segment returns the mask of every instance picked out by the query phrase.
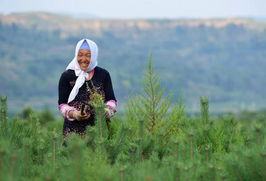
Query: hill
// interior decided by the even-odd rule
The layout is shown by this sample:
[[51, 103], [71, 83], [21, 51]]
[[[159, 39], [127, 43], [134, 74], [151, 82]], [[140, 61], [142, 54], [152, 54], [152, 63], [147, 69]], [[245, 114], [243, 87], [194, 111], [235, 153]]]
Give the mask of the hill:
[[266, 87], [265, 73], [266, 61], [266, 23], [248, 19], [233, 18], [229, 19], [147, 19], [124, 20], [110, 19], [77, 19], [61, 15], [39, 12], [41, 13], [31, 13], [0, 15], [0, 55], [1, 59], [0, 76], [0, 94], [8, 95], [11, 110], [17, 110], [27, 105], [37, 108], [48, 107], [52, 110], [56, 110], [58, 79], [73, 56], [76, 42], [83, 37], [88, 37], [96, 41], [100, 48], [99, 65], [109, 70], [112, 76], [115, 92], [122, 108], [125, 101], [130, 95], [140, 92], [143, 69], [146, 64], [149, 53], [152, 53], [154, 64], [162, 80], [162, 84], [168, 92], [173, 91], [175, 101], [182, 91], [188, 110], [193, 111], [198, 110], [199, 104], [199, 96], [209, 96], [213, 111], [235, 111], [243, 109], [257, 109], [265, 107]]

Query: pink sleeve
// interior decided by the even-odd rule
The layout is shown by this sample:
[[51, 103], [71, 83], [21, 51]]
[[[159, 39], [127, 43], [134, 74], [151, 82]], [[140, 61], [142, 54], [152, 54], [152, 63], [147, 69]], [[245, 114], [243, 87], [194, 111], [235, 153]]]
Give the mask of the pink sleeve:
[[112, 109], [115, 113], [117, 109], [117, 102], [114, 100], [110, 100], [108, 101], [107, 101], [105, 106], [107, 107], [105, 108]]
[[68, 119], [70, 121], [74, 121], [74, 119], [69, 117], [68, 115], [69, 111], [73, 110], [77, 110], [75, 108], [70, 106], [67, 104], [60, 104], [58, 107], [59, 111], [60, 111], [64, 118]]
[[107, 114], [107, 118], [109, 119], [114, 116], [114, 115], [117, 110], [117, 102], [114, 100], [111, 100], [107, 101], [105, 105], [105, 109]]

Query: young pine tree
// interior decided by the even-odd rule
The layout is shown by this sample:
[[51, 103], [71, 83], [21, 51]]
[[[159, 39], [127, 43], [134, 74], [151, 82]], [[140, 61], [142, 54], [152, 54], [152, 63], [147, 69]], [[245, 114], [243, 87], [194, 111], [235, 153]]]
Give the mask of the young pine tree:
[[[163, 121], [167, 114], [167, 112], [170, 106], [170, 97], [163, 98], [164, 91], [161, 87], [161, 83], [158, 74], [156, 73], [152, 64], [152, 56], [150, 56], [147, 67], [144, 69], [146, 70], [142, 84], [143, 88], [143, 94], [139, 96], [134, 98], [129, 102], [126, 115], [130, 118], [136, 119], [131, 121], [137, 122], [144, 119], [144, 125], [147, 131], [153, 134], [157, 132], [163, 125]], [[139, 127], [136, 124], [135, 127]]]

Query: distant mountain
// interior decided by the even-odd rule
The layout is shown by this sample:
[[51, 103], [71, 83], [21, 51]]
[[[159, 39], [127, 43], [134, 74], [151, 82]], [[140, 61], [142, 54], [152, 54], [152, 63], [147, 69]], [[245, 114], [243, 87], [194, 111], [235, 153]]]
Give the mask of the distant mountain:
[[252, 19], [254, 19], [259, 22], [266, 22], [266, 17], [255, 17]]
[[17, 110], [27, 105], [37, 108], [47, 106], [56, 111], [58, 79], [71, 59], [72, 59], [76, 42], [83, 37], [88, 37], [96, 41], [100, 48], [99, 65], [109, 70], [111, 74], [116, 94], [122, 109], [126, 100], [130, 95], [140, 92], [142, 76], [149, 52], [153, 54], [154, 63], [162, 81], [162, 85], [169, 92], [173, 91], [175, 101], [182, 91], [188, 110], [194, 111], [199, 109], [199, 96], [209, 96], [212, 111], [236, 111], [242, 109], [255, 109], [266, 107], [265, 99], [266, 95], [266, 58], [266, 23], [246, 18], [218, 19], [178, 19], [174, 20], [166, 19], [141, 19], [129, 20], [95, 19], [78, 19], [67, 16], [49, 13], [18, 13], [7, 15], [0, 15], [0, 59], [1, 63], [0, 70], [0, 94], [5, 94], [9, 96], [11, 110]]
[[63, 12], [59, 13], [59, 14], [72, 17], [72, 18], [87, 19], [100, 19], [101, 17], [88, 13], [76, 13], [66, 12]]
[[242, 26], [248, 29], [264, 30], [266, 26], [265, 23], [258, 22], [251, 18], [237, 18], [215, 19], [175, 19], [177, 20], [169, 19], [147, 19], [149, 20], [141, 19], [122, 20], [112, 19], [82, 19], [74, 18], [60, 14], [49, 13], [43, 12], [36, 13], [32, 12], [33, 13], [15, 13], [7, 15], [0, 15], [0, 21], [6, 24], [10, 24], [14, 23], [21, 26], [29, 28], [33, 28], [39, 30], [62, 30], [62, 36], [70, 36], [83, 34], [86, 32], [90, 32], [100, 36], [102, 32], [109, 31], [118, 35], [125, 32], [129, 29], [131, 33], [138, 31], [142, 31], [162, 29], [168, 28], [171, 29], [182, 26], [193, 27], [203, 26], [215, 28], [221, 28], [233, 24], [233, 25]]

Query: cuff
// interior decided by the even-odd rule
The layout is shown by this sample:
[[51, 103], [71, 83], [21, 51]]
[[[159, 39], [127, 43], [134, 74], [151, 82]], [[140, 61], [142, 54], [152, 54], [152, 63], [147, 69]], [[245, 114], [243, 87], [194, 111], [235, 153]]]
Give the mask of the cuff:
[[60, 104], [58, 107], [59, 111], [60, 111], [64, 118], [68, 119], [70, 121], [74, 121], [75, 119], [69, 117], [68, 112], [69, 114], [69, 111], [75, 110], [77, 109], [73, 107], [68, 105], [69, 104]]
[[108, 117], [109, 118], [113, 117], [115, 113], [117, 110], [117, 102], [114, 100], [110, 100], [106, 102], [105, 107], [106, 112]]

